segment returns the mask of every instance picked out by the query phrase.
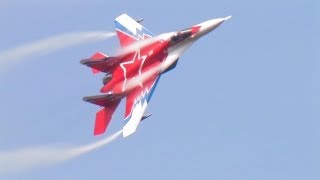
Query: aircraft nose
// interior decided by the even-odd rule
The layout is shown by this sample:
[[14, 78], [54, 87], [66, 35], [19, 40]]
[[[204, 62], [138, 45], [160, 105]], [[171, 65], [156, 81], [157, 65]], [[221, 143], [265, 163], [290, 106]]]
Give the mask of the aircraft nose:
[[204, 35], [212, 31], [219, 26], [225, 21], [231, 18], [231, 16], [227, 16], [229, 17], [222, 18], [212, 19], [199, 24], [196, 26], [200, 27], [199, 32], [198, 32], [200, 36]]

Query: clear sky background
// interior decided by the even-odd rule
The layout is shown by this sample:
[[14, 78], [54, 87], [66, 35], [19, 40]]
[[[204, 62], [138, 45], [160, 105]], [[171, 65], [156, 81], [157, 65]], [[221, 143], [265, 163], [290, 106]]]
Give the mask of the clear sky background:
[[[64, 163], [11, 174], [0, 174], [0, 179], [22, 179], [43, 180], [68, 179], [72, 180], [93, 179], [110, 179], [159, 180], [163, 179], [282, 180], [320, 179], [320, 43], [320, 0], [278, 0], [260, 1], [249, 0], [239, 1], [234, 0], [160, 1], [118, 1], [96, 0], [85, 1], [65, 0], [48, 1], [32, 0], [27, 1], [7, 0], [0, 0], [0, 52], [23, 44], [62, 33], [97, 30], [105, 30], [114, 31], [113, 19], [124, 12], [136, 18], [145, 18], [144, 25], [156, 34], [183, 29], [206, 20], [230, 15], [234, 16], [213, 32], [199, 40], [184, 54], [175, 70], [163, 76], [157, 88], [147, 111], [154, 115], [143, 122], [135, 134], [126, 139], [121, 138], [106, 147]], [[102, 137], [93, 137], [94, 117], [98, 107], [82, 101], [82, 97], [99, 93], [102, 75], [93, 76], [88, 68], [78, 62], [98, 51], [112, 55], [120, 45], [116, 37], [107, 41], [82, 45], [59, 51], [51, 54], [32, 57], [11, 68], [0, 77], [0, 151], [8, 151], [26, 147], [53, 144], [70, 144], [79, 145], [94, 142], [122, 128], [124, 110], [123, 103], [117, 111], [106, 135]]]

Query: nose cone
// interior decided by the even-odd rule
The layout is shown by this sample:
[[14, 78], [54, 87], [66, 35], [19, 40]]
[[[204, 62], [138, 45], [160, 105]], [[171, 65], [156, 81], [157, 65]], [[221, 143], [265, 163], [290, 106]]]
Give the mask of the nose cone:
[[227, 16], [229, 17], [222, 18], [212, 19], [199, 24], [195, 26], [194, 25], [194, 29], [196, 27], [201, 27], [199, 28], [198, 29], [197, 36], [202, 36], [212, 31], [219, 26], [225, 21], [231, 18], [231, 16]]

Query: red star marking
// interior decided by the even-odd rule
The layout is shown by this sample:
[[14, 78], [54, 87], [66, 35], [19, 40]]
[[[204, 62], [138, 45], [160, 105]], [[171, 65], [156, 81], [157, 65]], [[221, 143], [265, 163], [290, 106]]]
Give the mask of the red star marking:
[[[136, 74], [131, 72], [134, 71], [138, 71], [138, 75], [142, 74], [141, 73], [142, 68], [145, 61], [147, 57], [146, 55], [141, 57], [140, 54], [140, 50], [137, 50], [132, 60], [125, 62], [121, 63], [120, 66], [122, 68], [124, 75], [124, 81], [122, 87], [122, 91], [124, 91], [126, 87], [127, 79], [132, 78], [133, 74], [134, 75]], [[139, 68], [139, 69], [136, 68], [140, 67]]]

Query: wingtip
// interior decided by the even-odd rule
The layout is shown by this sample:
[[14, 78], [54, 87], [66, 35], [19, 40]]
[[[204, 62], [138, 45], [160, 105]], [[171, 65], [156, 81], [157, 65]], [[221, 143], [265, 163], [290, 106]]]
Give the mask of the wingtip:
[[135, 132], [136, 132], [136, 130], [132, 130], [128, 131], [123, 129], [122, 134], [123, 138], [126, 138], [131, 135]]

